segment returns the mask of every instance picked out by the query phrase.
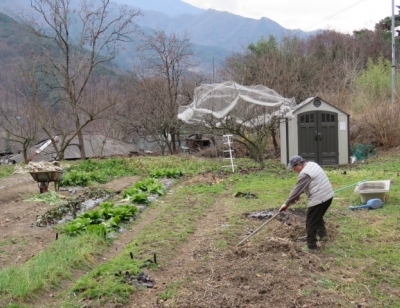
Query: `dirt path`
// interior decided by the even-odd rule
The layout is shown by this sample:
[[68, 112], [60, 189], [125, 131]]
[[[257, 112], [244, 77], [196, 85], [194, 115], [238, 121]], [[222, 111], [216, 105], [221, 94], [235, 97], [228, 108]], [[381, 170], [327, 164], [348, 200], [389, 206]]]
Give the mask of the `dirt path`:
[[36, 215], [43, 213], [53, 207], [42, 203], [24, 201], [29, 195], [40, 192], [37, 184], [29, 174], [14, 174], [6, 178], [0, 179], [0, 269], [8, 265], [23, 262], [34, 255], [48, 245], [55, 237], [55, 232], [50, 228], [39, 228], [35, 226], [36, 220]]

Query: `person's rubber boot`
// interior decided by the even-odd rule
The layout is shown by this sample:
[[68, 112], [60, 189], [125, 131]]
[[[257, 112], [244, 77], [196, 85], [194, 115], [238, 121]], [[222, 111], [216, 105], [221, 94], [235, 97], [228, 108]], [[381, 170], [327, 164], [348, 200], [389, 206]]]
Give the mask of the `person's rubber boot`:
[[320, 237], [319, 241], [324, 242], [330, 241], [329, 240], [329, 239], [328, 235], [327, 235]]

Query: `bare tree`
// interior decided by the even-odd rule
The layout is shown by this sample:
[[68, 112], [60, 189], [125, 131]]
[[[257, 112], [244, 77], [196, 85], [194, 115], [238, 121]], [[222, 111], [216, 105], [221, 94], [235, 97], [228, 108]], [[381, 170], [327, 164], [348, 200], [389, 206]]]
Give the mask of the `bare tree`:
[[[124, 97], [118, 87], [118, 81], [114, 79], [112, 81], [106, 76], [94, 82], [88, 83], [82, 96], [81, 103], [81, 107], [88, 111], [91, 116], [90, 120], [86, 121], [85, 127], [87, 131], [99, 133], [99, 131], [94, 131], [93, 128], [96, 127], [95, 122], [108, 121], [114, 119], [111, 115], [114, 109], [118, 107], [124, 101]], [[58, 137], [53, 145], [56, 152], [57, 158], [63, 157], [63, 154], [69, 145], [74, 145], [79, 147], [80, 143], [72, 144], [72, 140], [78, 135], [73, 124], [74, 119], [72, 116], [75, 110], [69, 105], [68, 105], [63, 108], [48, 108], [44, 109], [48, 112], [47, 125], [43, 125], [44, 129], [49, 137], [52, 133]]]
[[191, 49], [191, 45], [190, 40], [186, 34], [181, 37], [173, 33], [169, 35], [162, 30], [155, 30], [152, 34], [144, 38], [138, 48], [141, 56], [143, 72], [139, 78], [138, 88], [142, 92], [135, 96], [140, 99], [140, 125], [146, 133], [153, 136], [159, 143], [162, 148], [166, 147], [170, 153], [177, 153], [179, 142], [179, 131], [181, 123], [177, 119], [178, 110], [180, 105], [188, 103], [187, 88], [183, 88], [183, 81], [191, 74], [190, 71], [194, 66], [192, 59], [193, 53]]
[[52, 121], [43, 127], [50, 139], [55, 133], [61, 135], [62, 145], [58, 147], [58, 159], [63, 159], [64, 150], [77, 135], [82, 159], [86, 157], [83, 139], [83, 129], [111, 106], [115, 104], [115, 99], [101, 103], [91, 101], [88, 88], [91, 83], [95, 83], [96, 68], [100, 67], [103, 63], [113, 60], [116, 56], [121, 43], [131, 41], [131, 37], [137, 30], [133, 22], [141, 13], [137, 10], [131, 10], [124, 6], [118, 6], [107, 0], [92, 1], [88, 0], [81, 0], [79, 6], [73, 6], [73, 0], [31, 0], [31, 5], [41, 18], [33, 17], [26, 17], [21, 20], [37, 37], [40, 49], [36, 50], [41, 64], [41, 74], [46, 82], [48, 94], [46, 105], [51, 107], [49, 113], [57, 121]]
[[34, 77], [36, 73], [34, 67], [23, 67], [21, 66], [14, 83], [9, 83], [6, 91], [5, 96], [0, 105], [0, 127], [5, 131], [8, 142], [20, 144], [25, 163], [29, 162], [30, 157], [28, 150], [37, 139], [44, 119], [40, 104], [40, 91], [41, 85]]
[[237, 54], [227, 58], [223, 72], [225, 79], [230, 79], [245, 85], [252, 85], [261, 84], [273, 89], [285, 97], [296, 97], [297, 100], [301, 100], [307, 97], [315, 77], [316, 64], [306, 56], [306, 47], [303, 41], [296, 37], [285, 37], [278, 43], [274, 36], [270, 35], [268, 39], [261, 37], [256, 44], [250, 44], [245, 52], [241, 54]]

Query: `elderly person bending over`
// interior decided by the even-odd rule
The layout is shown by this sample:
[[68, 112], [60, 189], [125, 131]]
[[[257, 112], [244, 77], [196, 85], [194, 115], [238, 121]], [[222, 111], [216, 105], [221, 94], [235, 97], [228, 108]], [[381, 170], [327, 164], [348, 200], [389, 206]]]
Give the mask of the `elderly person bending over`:
[[279, 211], [286, 211], [290, 205], [297, 202], [304, 191], [308, 198], [308, 205], [306, 221], [307, 241], [307, 247], [304, 249], [317, 249], [317, 234], [322, 242], [328, 240], [328, 237], [323, 217], [327, 210], [331, 204], [334, 194], [331, 184], [325, 172], [317, 163], [311, 162], [306, 162], [301, 156], [295, 155], [290, 159], [288, 168], [298, 173], [298, 177], [297, 182], [286, 201], [281, 207]]

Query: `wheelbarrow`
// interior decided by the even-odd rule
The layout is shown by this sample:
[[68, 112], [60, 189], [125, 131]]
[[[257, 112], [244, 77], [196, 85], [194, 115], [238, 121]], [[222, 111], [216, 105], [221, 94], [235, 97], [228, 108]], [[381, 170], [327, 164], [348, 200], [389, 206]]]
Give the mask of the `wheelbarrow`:
[[63, 171], [39, 171], [37, 172], [30, 172], [30, 173], [34, 180], [38, 183], [38, 188], [39, 186], [40, 193], [48, 192], [48, 186], [50, 182], [54, 182], [55, 187], [55, 191], [59, 191], [59, 183], [62, 179], [63, 173]]

